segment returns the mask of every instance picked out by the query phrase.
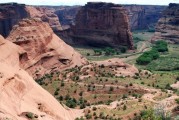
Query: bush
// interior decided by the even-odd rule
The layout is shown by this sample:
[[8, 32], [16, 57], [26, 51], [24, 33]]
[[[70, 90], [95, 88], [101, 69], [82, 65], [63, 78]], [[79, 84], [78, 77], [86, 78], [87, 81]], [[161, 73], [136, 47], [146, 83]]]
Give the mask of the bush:
[[31, 112], [27, 112], [26, 115], [27, 118], [32, 119], [34, 118], [34, 114]]
[[176, 103], [179, 104], [179, 99], [175, 99]]
[[59, 94], [57, 90], [54, 92], [54, 94], [55, 96]]
[[66, 106], [67, 106], [71, 108], [75, 108], [76, 106], [76, 99], [75, 98], [71, 99], [73, 98], [69, 98], [66, 102]]
[[115, 89], [111, 86], [110, 85], [109, 91], [113, 91]]
[[79, 94], [79, 96], [82, 96], [83, 94], [82, 90]]
[[90, 56], [90, 53], [85, 54], [88, 56]]
[[155, 49], [159, 52], [164, 52], [168, 51], [168, 47], [167, 42], [161, 40], [157, 41], [156, 41], [155, 45], [156, 44], [154, 47], [154, 49]]
[[91, 119], [92, 117], [92, 115], [88, 114], [85, 115], [86, 119]]
[[126, 110], [127, 108], [127, 106], [125, 104], [123, 107], [123, 110]]
[[121, 47], [120, 51], [122, 52], [120, 53], [126, 53], [127, 49], [126, 47]]

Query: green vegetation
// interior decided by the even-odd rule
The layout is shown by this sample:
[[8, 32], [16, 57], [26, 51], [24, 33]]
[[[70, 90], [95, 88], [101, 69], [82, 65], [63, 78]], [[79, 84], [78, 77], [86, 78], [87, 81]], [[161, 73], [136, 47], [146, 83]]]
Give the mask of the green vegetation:
[[159, 109], [155, 109], [143, 110], [140, 115], [142, 119], [143, 120], [171, 120], [171, 118], [170, 114], [166, 113], [166, 111], [164, 109], [160, 108]]
[[155, 42], [155, 46], [152, 48], [155, 49], [159, 52], [167, 52], [168, 50], [168, 46], [167, 42], [160, 40]]
[[145, 52], [139, 57], [138, 57], [136, 61], [138, 63], [136, 64], [142, 65], [146, 65], [150, 63], [152, 61], [157, 59], [158, 57], [159, 59], [159, 52], [164, 52], [168, 51], [167, 43], [163, 41], [158, 41], [154, 44], [156, 45], [152, 47], [152, 50]]
[[27, 118], [32, 119], [34, 118], [34, 114], [31, 112], [27, 112], [26, 115]]
[[160, 59], [159, 57], [158, 59], [153, 61], [146, 66], [146, 67], [148, 70], [161, 71], [175, 71], [179, 70], [179, 47], [178, 45], [174, 45], [170, 44], [168, 46], [169, 52], [165, 53], [160, 55]]
[[137, 63], [137, 64], [141, 65], [145, 65], [150, 63], [151, 61], [156, 59], [159, 58], [159, 54], [157, 50], [153, 49], [150, 51], [144, 52], [139, 58], [138, 57], [136, 61]]

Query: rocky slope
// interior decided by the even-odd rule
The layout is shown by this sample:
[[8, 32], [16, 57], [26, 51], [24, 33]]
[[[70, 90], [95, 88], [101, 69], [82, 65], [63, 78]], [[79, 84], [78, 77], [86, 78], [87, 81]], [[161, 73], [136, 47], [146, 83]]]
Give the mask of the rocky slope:
[[52, 8], [50, 8], [27, 6], [24, 4], [10, 3], [6, 3], [8, 4], [0, 4], [0, 34], [5, 37], [7, 37], [12, 29], [13, 26], [17, 24], [18, 24], [18, 22], [24, 18], [38, 18], [45, 22], [48, 22], [51, 27], [52, 28], [54, 32], [58, 32], [62, 30], [62, 28], [57, 15], [54, 13], [54, 9]]
[[24, 19], [23, 21], [19, 22], [19, 24], [13, 27], [13, 29], [7, 39], [8, 40], [22, 47], [22, 48], [28, 53], [21, 56], [25, 59], [25, 60], [21, 62], [21, 67], [28, 71], [33, 77], [39, 77], [43, 75], [52, 71], [61, 70], [63, 70], [67, 68], [73, 67], [77, 65], [82, 65], [87, 63], [86, 59], [84, 58], [71, 47], [69, 46], [65, 43], [58, 37], [54, 34], [48, 23], [45, 23], [38, 19]]
[[157, 26], [156, 27], [156, 31], [154, 37], [153, 36], [152, 41], [159, 40], [157, 39], [162, 39], [167, 40], [174, 43], [179, 43], [179, 4], [177, 4], [171, 3], [167, 9], [163, 12], [163, 15], [158, 22]]
[[29, 17], [29, 15], [25, 9], [25, 5], [23, 4], [10, 3], [8, 4], [0, 4], [0, 34], [4, 36], [5, 37], [7, 37], [13, 26], [14, 25], [18, 23], [21, 19]]
[[88, 2], [85, 6], [81, 8], [76, 16], [76, 21], [75, 26], [72, 27], [73, 35], [72, 34], [73, 39], [76, 44], [83, 44], [93, 46], [101, 46], [99, 47], [108, 46], [112, 46], [116, 47], [123, 46], [128, 46], [128, 48], [132, 49], [133, 47], [132, 36], [129, 28], [129, 24], [127, 15], [125, 12], [124, 8], [120, 5], [112, 4], [113, 3], [93, 2]]
[[162, 13], [166, 8], [168, 6], [162, 6], [146, 5], [124, 5], [124, 7], [127, 11], [130, 23], [131, 30], [148, 29], [154, 29], [154, 27], [162, 15]]
[[7, 119], [20, 120], [27, 120], [27, 114], [33, 113], [32, 116], [33, 117], [37, 118], [39, 120], [74, 120], [77, 116], [81, 116], [83, 112], [76, 110], [68, 110], [62, 107], [62, 105], [58, 102], [47, 92], [38, 85], [35, 82], [29, 74], [25, 71], [19, 67], [20, 61], [22, 60], [21, 55], [25, 53], [25, 51], [20, 47], [10, 42], [11, 41], [4, 40], [4, 38], [0, 36], [0, 55], [1, 53], [0, 60], [0, 89], [1, 87], [0, 94], [0, 119], [3, 120]]

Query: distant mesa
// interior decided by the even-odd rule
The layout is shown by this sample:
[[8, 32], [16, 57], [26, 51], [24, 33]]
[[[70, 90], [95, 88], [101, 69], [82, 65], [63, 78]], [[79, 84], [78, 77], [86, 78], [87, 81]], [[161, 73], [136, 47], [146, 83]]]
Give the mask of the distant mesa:
[[85, 45], [94, 46], [103, 46], [101, 47], [107, 46], [118, 47], [122, 46], [126, 46], [132, 50], [133, 46], [132, 35], [130, 31], [128, 17], [126, 13], [124, 8], [120, 5], [112, 4], [114, 3], [94, 2], [88, 2], [85, 6], [81, 7], [76, 16], [75, 22], [75, 26], [72, 26], [72, 38], [75, 44]]

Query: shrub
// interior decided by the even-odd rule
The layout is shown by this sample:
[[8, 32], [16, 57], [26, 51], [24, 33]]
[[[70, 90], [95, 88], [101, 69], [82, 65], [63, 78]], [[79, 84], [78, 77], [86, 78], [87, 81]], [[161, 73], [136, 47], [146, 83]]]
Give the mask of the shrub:
[[155, 49], [159, 52], [164, 52], [168, 51], [168, 47], [167, 42], [160, 40], [158, 41], [156, 41], [154, 48]]
[[120, 53], [126, 53], [127, 49], [126, 47], [121, 47], [120, 51], [122, 52]]
[[54, 94], [55, 96], [59, 94], [57, 90], [54, 92]]
[[66, 102], [66, 106], [67, 106], [71, 108], [75, 108], [76, 106], [76, 99], [75, 98], [71, 99], [73, 98], [69, 98]]
[[90, 53], [87, 53], [87, 56], [90, 56]]
[[91, 119], [93, 117], [89, 114], [87, 114], [85, 115], [86, 119]]
[[82, 96], [83, 94], [82, 90], [79, 94], [79, 96]]
[[179, 104], [179, 99], [175, 99], [176, 103]]
[[125, 104], [123, 107], [123, 110], [126, 110], [127, 108], [127, 106]]
[[113, 91], [115, 89], [111, 86], [110, 85], [109, 91]]
[[34, 114], [31, 112], [27, 112], [26, 115], [27, 118], [32, 119], [34, 118]]

